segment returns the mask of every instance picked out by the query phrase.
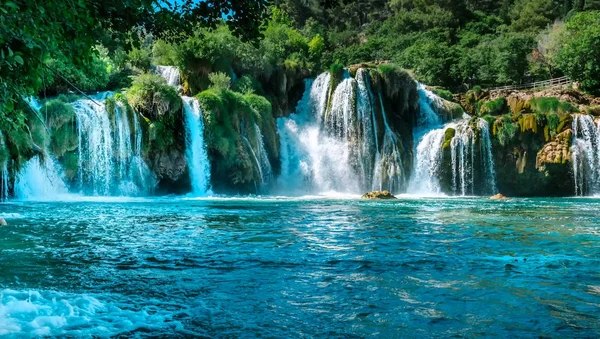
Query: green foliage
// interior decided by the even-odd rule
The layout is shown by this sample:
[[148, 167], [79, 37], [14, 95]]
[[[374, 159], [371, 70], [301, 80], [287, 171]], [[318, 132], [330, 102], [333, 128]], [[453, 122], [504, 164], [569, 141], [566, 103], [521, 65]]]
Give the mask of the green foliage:
[[494, 127], [495, 135], [498, 141], [501, 146], [505, 146], [509, 144], [513, 140], [516, 135], [517, 129], [516, 125], [509, 116], [504, 116], [500, 119], [496, 120]]
[[505, 97], [501, 97], [494, 100], [489, 100], [484, 102], [480, 104], [479, 109], [479, 115], [500, 115], [506, 112], [507, 104]]
[[134, 78], [132, 85], [126, 93], [129, 103], [132, 108], [151, 120], [163, 120], [167, 119], [171, 121], [175, 119], [181, 111], [182, 103], [177, 91], [166, 83], [164, 79], [157, 75], [148, 73], [142, 74]]
[[531, 98], [530, 105], [533, 112], [545, 114], [552, 113], [573, 113], [578, 111], [578, 109], [568, 102], [561, 102], [558, 98], [550, 97], [541, 97], [532, 99]]
[[454, 98], [452, 92], [448, 90], [440, 88], [433, 88], [432, 91], [433, 93], [442, 98], [449, 101], [454, 101]]
[[129, 62], [131, 66], [135, 69], [140, 72], [148, 72], [151, 67], [151, 58], [150, 51], [145, 49], [135, 48], [129, 52], [128, 57]]
[[227, 75], [226, 74], [221, 72], [216, 72], [218, 73], [210, 73], [208, 76], [211, 83], [210, 89], [217, 90], [227, 90], [230, 88], [231, 84], [231, 78]]
[[227, 90], [215, 90], [211, 89], [200, 93], [197, 97], [201, 105], [205, 123], [205, 136], [208, 150], [213, 160], [213, 171], [220, 180], [224, 180], [233, 186], [250, 184], [260, 180], [259, 173], [247, 145], [247, 141], [254, 145], [256, 141], [253, 133], [255, 123], [262, 132], [266, 149], [270, 159], [275, 163], [279, 157], [279, 143], [274, 119], [272, 113], [271, 105], [266, 98], [253, 94], [242, 94]]
[[564, 43], [556, 56], [556, 66], [570, 76], [572, 80], [580, 81], [583, 89], [594, 92], [600, 92], [600, 56], [597, 52], [600, 45], [600, 11], [591, 11], [576, 14], [567, 21], [564, 36]]
[[231, 88], [235, 91], [244, 94], [250, 94], [255, 93], [261, 95], [264, 93], [262, 86], [259, 81], [247, 75], [244, 75], [236, 80]]

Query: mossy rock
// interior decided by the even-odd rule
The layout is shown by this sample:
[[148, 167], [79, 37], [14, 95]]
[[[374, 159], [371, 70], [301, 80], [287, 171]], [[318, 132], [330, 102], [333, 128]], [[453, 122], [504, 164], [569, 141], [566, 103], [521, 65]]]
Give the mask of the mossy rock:
[[442, 149], [445, 150], [450, 149], [452, 140], [454, 137], [456, 133], [456, 130], [453, 128], [449, 128], [445, 130], [444, 136], [444, 140], [442, 145]]
[[397, 198], [388, 191], [386, 190], [384, 191], [377, 191], [369, 192], [363, 195], [361, 199], [376, 200], [396, 200]]
[[255, 131], [256, 125], [261, 132], [265, 149], [269, 160], [273, 168], [274, 174], [279, 174], [279, 137], [277, 133], [276, 124], [272, 114], [272, 106], [266, 98], [255, 94], [243, 94], [227, 90], [218, 90], [210, 89], [197, 95], [205, 122], [205, 139], [211, 160], [213, 185], [216, 190], [232, 189], [237, 192], [248, 193], [253, 192], [260, 181], [260, 171], [253, 156], [248, 144], [257, 145], [260, 141]]
[[182, 106], [182, 102], [176, 90], [172, 87], [166, 84], [165, 80], [160, 76], [153, 74], [143, 74], [134, 78], [132, 85], [126, 92], [128, 102], [134, 110], [139, 112], [152, 121], [170, 119], [177, 119], [181, 112]]
[[538, 133], [538, 120], [536, 114], [524, 114], [520, 116], [519, 115], [518, 121], [520, 128], [521, 133], [524, 133], [530, 131], [534, 133]]

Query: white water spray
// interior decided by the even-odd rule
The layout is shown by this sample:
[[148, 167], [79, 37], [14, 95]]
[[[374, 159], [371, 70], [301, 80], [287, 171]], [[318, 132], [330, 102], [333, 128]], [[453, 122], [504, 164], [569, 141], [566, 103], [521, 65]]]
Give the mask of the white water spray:
[[56, 161], [49, 156], [45, 157], [44, 163], [36, 156], [28, 161], [18, 174], [15, 180], [15, 198], [22, 200], [50, 200], [54, 199], [58, 196], [67, 194], [68, 190], [61, 176], [62, 170]]

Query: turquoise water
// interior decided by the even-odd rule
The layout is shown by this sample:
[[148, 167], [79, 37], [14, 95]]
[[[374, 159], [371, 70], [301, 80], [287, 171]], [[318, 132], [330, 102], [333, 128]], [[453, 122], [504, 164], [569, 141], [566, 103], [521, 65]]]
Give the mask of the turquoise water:
[[600, 329], [600, 199], [521, 199], [504, 203], [475, 198], [408, 199], [395, 202], [323, 199], [222, 199], [188, 200], [177, 198], [62, 202], [13, 202], [0, 205], [0, 214], [10, 225], [0, 228], [0, 336], [27, 337], [38, 335], [74, 336], [171, 337], [191, 336], [224, 338], [249, 337], [279, 338], [316, 337], [350, 338], [439, 337], [599, 337]]

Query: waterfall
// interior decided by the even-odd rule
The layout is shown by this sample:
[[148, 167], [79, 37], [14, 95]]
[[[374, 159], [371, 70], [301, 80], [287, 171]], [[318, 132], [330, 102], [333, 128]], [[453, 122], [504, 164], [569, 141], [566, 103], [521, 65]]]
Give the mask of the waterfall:
[[391, 129], [388, 123], [384, 106], [381, 91], [378, 93], [380, 103], [382, 119], [384, 123], [384, 136], [381, 151], [377, 153], [374, 177], [372, 183], [372, 190], [387, 190], [391, 192], [397, 192], [405, 186], [404, 174], [405, 173], [400, 151], [397, 144], [402, 143], [397, 138], [395, 133]]
[[15, 198], [23, 200], [44, 200], [53, 199], [60, 195], [68, 194], [68, 190], [61, 176], [62, 170], [55, 160], [49, 156], [45, 156], [45, 161], [42, 162], [38, 156], [36, 156], [28, 161], [18, 174], [15, 180]]
[[98, 195], [140, 195], [148, 193], [150, 188], [154, 186], [154, 179], [149, 169], [142, 158], [142, 134], [138, 119], [135, 113], [130, 116], [124, 106], [118, 102], [115, 106], [114, 129], [113, 131], [111, 121], [103, 101], [112, 93], [104, 93], [96, 96], [94, 101], [86, 99], [79, 100], [73, 103], [77, 121], [78, 137], [79, 170], [78, 174], [80, 191]]
[[452, 180], [453, 193], [456, 195], [474, 195], [474, 168], [473, 168], [475, 152], [475, 134], [470, 125], [470, 120], [462, 120], [455, 126], [455, 135], [452, 139], [450, 144], [451, 148]]
[[331, 105], [331, 111], [327, 112], [331, 78], [330, 73], [323, 73], [313, 81], [309, 80], [305, 81], [305, 93], [296, 108], [296, 112], [288, 117], [278, 119], [277, 124], [281, 142], [280, 151], [282, 164], [281, 173], [277, 183], [283, 194], [304, 194], [334, 191], [352, 193], [360, 192], [358, 177], [351, 165], [350, 147], [346, 138], [349, 132], [341, 127], [350, 125], [352, 104], [345, 102], [353, 99], [355, 80], [346, 78], [334, 93]]
[[425, 88], [423, 84], [417, 82], [417, 87], [419, 96], [420, 112], [418, 120], [417, 127], [424, 128], [429, 128], [441, 125], [442, 121], [441, 117], [437, 114], [434, 108], [443, 105], [441, 102], [442, 100], [441, 98]]
[[574, 114], [572, 125], [573, 134], [572, 149], [572, 158], [575, 187], [575, 195], [600, 194], [600, 121], [596, 124], [591, 116], [580, 114]]
[[261, 170], [261, 181], [263, 184], [267, 184], [271, 182], [273, 175], [272, 167], [269, 160], [264, 144], [264, 139], [261, 131], [258, 125], [254, 124], [254, 129], [256, 144], [256, 148], [258, 155], [259, 162]]
[[9, 156], [4, 136], [0, 130], [0, 202], [8, 200], [8, 185], [9, 177], [8, 168]]
[[159, 75], [164, 78], [168, 85], [178, 89], [181, 87], [180, 77], [180, 73], [178, 68], [174, 66], [155, 66], [155, 72]]
[[[442, 191], [439, 179], [443, 158], [442, 144], [445, 136], [445, 128], [431, 130], [423, 136], [418, 143], [415, 154], [415, 166], [409, 187], [409, 191], [413, 194], [441, 194]], [[445, 127], [450, 127], [450, 124]]]
[[379, 147], [378, 142], [377, 124], [373, 107], [373, 97], [370, 84], [369, 73], [363, 69], [357, 69], [356, 78], [358, 86], [357, 105], [357, 119], [359, 124], [358, 133], [358, 139], [362, 141], [359, 147], [359, 151], [358, 158], [360, 163], [361, 173], [361, 187], [368, 187], [368, 183], [374, 175], [374, 159], [378, 158]]
[[186, 140], [186, 157], [190, 171], [190, 176], [192, 187], [192, 194], [197, 195], [205, 195], [209, 191], [210, 181], [210, 165], [204, 139], [204, 123], [201, 111], [200, 105], [197, 99], [188, 97], [182, 97], [185, 116]]
[[489, 195], [492, 195], [498, 193], [496, 182], [496, 175], [494, 161], [493, 159], [492, 146], [490, 134], [489, 125], [487, 121], [483, 119], [477, 119], [477, 127], [480, 133], [480, 152], [482, 159], [482, 170], [483, 192]]

